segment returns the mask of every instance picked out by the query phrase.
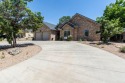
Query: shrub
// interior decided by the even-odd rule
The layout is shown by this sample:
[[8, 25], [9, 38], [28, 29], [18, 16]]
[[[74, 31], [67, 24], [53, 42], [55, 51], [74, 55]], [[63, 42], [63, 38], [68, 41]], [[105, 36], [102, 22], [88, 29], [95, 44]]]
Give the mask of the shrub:
[[72, 36], [68, 36], [67, 41], [72, 41], [73, 39], [73, 37]]
[[81, 38], [79, 40], [80, 42], [83, 41]]
[[63, 37], [59, 37], [61, 38], [58, 40], [63, 41]]
[[124, 46], [120, 48], [120, 51], [124, 53], [125, 53], [125, 46]]
[[5, 57], [5, 55], [2, 55], [1, 54], [0, 59], [4, 59]]
[[4, 39], [0, 38], [0, 42], [1, 41]]

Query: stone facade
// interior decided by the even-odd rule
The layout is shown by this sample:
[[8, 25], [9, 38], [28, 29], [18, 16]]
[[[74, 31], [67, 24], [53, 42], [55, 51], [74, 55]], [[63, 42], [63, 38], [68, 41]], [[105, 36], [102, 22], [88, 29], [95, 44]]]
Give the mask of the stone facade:
[[65, 25], [64, 25], [62, 30], [60, 32], [61, 37], [65, 38], [64, 37], [64, 31], [70, 31], [70, 34], [73, 35], [73, 28], [67, 24]]
[[[100, 39], [100, 34], [96, 34], [97, 31], [100, 31], [100, 24], [99, 24], [92, 20], [86, 17], [79, 14], [75, 14], [77, 15], [73, 16], [71, 20], [63, 25], [61, 28], [60, 32], [60, 36], [63, 37], [64, 37], [64, 31], [69, 30], [70, 32], [70, 34], [73, 38], [73, 40], [81, 40], [79, 39], [86, 40], [99, 41]], [[89, 34], [88, 36], [85, 36], [85, 32], [83, 31], [87, 30]]]
[[[37, 40], [37, 36], [36, 38], [37, 34], [36, 36], [37, 33], [41, 33], [41, 35], [42, 37], [43, 36], [43, 33], [48, 33], [49, 37], [48, 40], [55, 40], [56, 38], [56, 31], [55, 30], [51, 30], [49, 27], [44, 24], [43, 27], [40, 28], [35, 32], [35, 40]], [[43, 38], [41, 37], [41, 39], [39, 40], [43, 40]]]

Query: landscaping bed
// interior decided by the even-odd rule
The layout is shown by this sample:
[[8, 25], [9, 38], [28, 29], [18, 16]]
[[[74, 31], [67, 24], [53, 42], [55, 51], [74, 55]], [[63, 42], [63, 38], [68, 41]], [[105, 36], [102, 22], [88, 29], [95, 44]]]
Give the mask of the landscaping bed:
[[98, 41], [92, 41], [94, 42], [90, 41], [82, 41], [81, 43], [85, 44], [99, 48], [112, 53], [120, 57], [125, 59], [125, 53], [121, 52], [121, 48], [125, 47], [125, 43], [119, 43], [111, 42], [108, 44], [104, 44]]
[[22, 44], [24, 45], [19, 45], [15, 48], [11, 48], [11, 46], [0, 46], [0, 70], [4, 69], [8, 67], [18, 63], [28, 59], [29, 58], [41, 51], [41, 48], [39, 46], [31, 44]]

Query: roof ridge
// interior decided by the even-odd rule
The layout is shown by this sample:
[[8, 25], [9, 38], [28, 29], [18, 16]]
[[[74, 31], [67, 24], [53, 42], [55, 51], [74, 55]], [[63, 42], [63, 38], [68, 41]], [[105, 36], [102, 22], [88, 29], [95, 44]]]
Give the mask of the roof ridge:
[[53, 24], [48, 22], [43, 22], [43, 24], [47, 26], [49, 28], [53, 30], [55, 30], [56, 25]]
[[78, 15], [87, 19], [95, 23], [101, 25], [94, 20], [83, 15], [78, 13], [76, 13], [72, 18], [72, 19], [77, 15]]
[[51, 23], [43, 21], [45, 22], [42, 23], [46, 23], [51, 24], [56, 26], [56, 24]]

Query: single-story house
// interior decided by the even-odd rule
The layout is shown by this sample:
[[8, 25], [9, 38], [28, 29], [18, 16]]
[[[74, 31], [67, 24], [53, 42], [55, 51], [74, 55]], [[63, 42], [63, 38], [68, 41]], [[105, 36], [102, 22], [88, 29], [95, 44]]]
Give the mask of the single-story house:
[[[62, 39], [66, 40], [69, 37], [73, 37], [71, 38], [75, 41], [82, 40], [95, 41], [99, 41], [101, 39], [101, 35], [99, 33], [97, 34], [98, 31], [100, 31], [100, 27], [101, 25], [95, 21], [87, 17], [80, 14], [76, 13], [69, 21], [63, 24], [57, 26], [53, 24], [46, 22], [45, 21], [43, 27], [39, 28], [34, 34], [34, 39], [37, 40], [43, 40], [43, 41], [47, 40], [51, 40]], [[121, 35], [123, 36], [122, 39], [124, 42], [125, 40], [125, 32]]]
[[59, 25], [58, 29], [60, 32], [60, 38], [66, 39], [70, 36], [72, 36], [73, 40], [74, 40], [76, 41], [81, 39], [82, 40], [86, 40], [99, 41], [100, 39], [100, 34], [97, 34], [97, 31], [100, 31], [100, 24], [91, 19], [86, 17], [82, 15], [77, 13], [78, 14], [76, 14], [67, 22], [61, 25]]
[[56, 28], [55, 30], [56, 25], [46, 22], [44, 22], [43, 25], [43, 27], [39, 28], [34, 34], [34, 39], [37, 40], [41, 40], [45, 41], [50, 40], [55, 40], [56, 38]]

